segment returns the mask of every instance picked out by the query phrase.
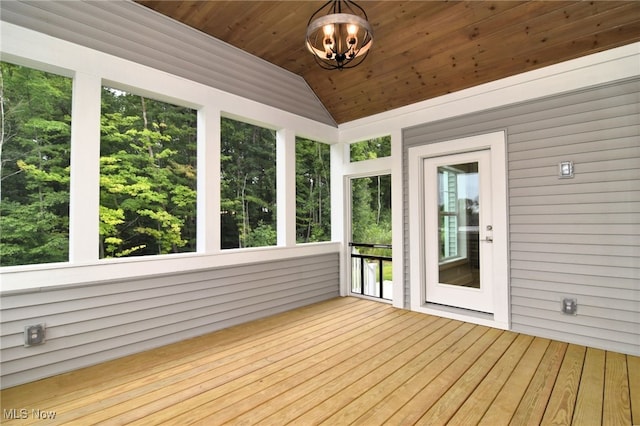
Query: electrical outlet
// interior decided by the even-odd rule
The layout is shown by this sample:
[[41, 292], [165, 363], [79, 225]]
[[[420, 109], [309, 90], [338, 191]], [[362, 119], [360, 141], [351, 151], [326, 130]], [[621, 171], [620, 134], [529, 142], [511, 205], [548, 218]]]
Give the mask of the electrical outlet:
[[573, 315], [577, 315], [577, 299], [571, 298], [564, 298], [562, 302], [562, 311], [564, 314]]
[[25, 326], [24, 335], [24, 344], [26, 347], [44, 344], [45, 342], [45, 324], [36, 324], [38, 325]]

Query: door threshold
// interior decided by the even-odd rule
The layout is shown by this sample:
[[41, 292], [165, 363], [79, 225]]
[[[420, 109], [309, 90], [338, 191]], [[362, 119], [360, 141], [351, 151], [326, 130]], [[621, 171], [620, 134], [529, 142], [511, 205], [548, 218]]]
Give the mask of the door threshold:
[[364, 299], [376, 302], [391, 304], [394, 303], [392, 299], [379, 298], [381, 297], [373, 296], [363, 295], [359, 293], [350, 292], [347, 296], [354, 297]]
[[427, 314], [466, 322], [505, 330], [509, 330], [509, 324], [502, 322], [496, 320], [493, 314], [449, 306], [432, 303], [425, 303], [419, 306], [412, 306], [413, 311], [419, 312]]

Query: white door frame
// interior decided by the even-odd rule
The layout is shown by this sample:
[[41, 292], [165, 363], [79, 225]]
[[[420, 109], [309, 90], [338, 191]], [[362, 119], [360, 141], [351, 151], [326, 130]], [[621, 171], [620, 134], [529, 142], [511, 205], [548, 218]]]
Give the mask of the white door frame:
[[[504, 131], [490, 133], [408, 148], [409, 183], [409, 250], [410, 292], [411, 310], [503, 329], [510, 329], [510, 306], [509, 302], [507, 204], [506, 159], [506, 136]], [[424, 164], [424, 159], [440, 156], [475, 151], [489, 148], [491, 152], [491, 175], [493, 202], [493, 257], [492, 261], [493, 275], [493, 314], [487, 314], [426, 303], [425, 267], [425, 259]]]

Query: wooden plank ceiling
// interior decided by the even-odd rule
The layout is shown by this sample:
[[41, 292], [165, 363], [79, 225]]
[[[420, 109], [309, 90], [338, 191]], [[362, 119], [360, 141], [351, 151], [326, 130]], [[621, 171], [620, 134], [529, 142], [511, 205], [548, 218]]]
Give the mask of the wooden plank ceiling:
[[335, 120], [339, 124], [520, 73], [634, 42], [640, 41], [640, 2], [636, 0], [620, 2], [602, 1], [479, 1], [457, 2], [421, 1], [363, 1], [359, 3], [365, 10], [374, 30], [374, 43], [369, 55], [361, 65], [352, 69], [328, 71], [320, 68], [304, 45], [306, 26], [310, 17], [324, 2], [318, 1], [194, 1], [137, 0], [142, 4], [299, 75], [304, 78]]

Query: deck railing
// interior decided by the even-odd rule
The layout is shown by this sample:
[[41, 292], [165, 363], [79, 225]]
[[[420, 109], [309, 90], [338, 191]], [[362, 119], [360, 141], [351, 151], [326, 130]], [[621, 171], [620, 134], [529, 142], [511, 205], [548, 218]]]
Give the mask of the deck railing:
[[350, 242], [349, 245], [352, 249], [351, 255], [352, 269], [351, 292], [357, 294], [389, 300], [392, 300], [392, 289], [391, 280], [385, 280], [385, 270], [391, 271], [392, 257], [362, 253], [358, 252], [358, 248], [381, 249], [386, 249], [390, 250], [392, 246], [388, 244], [380, 244], [356, 243]]

